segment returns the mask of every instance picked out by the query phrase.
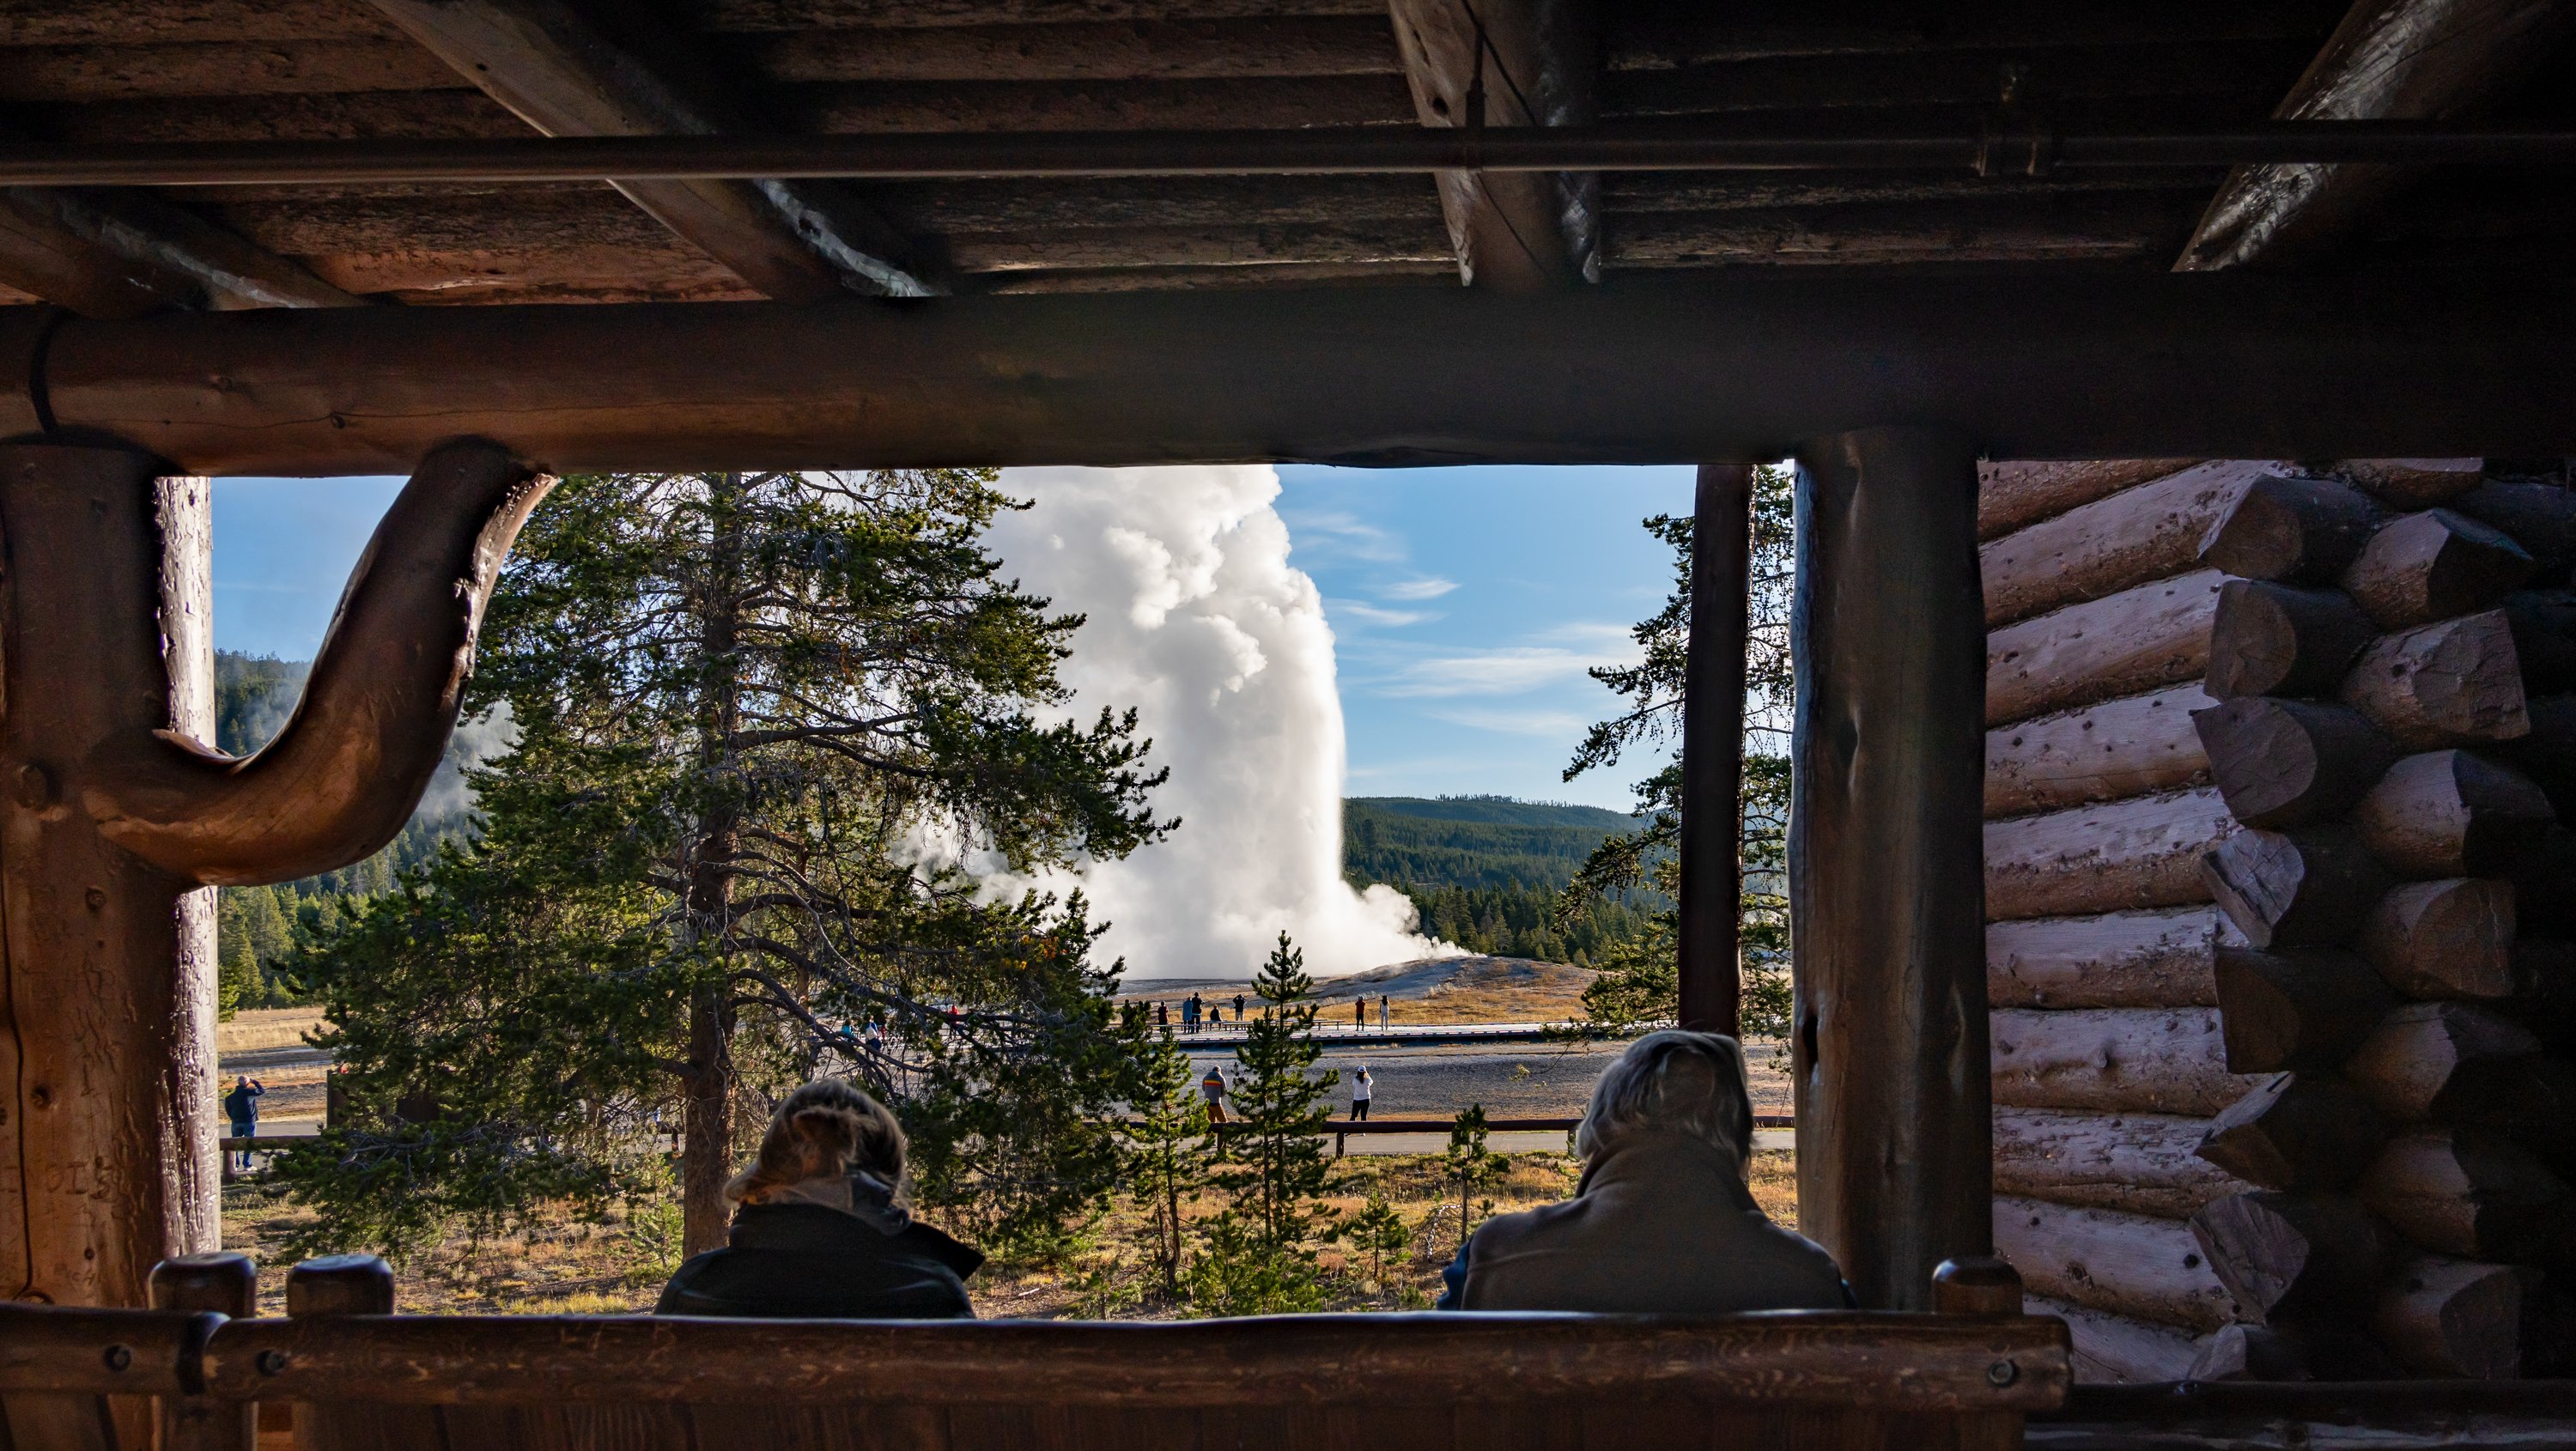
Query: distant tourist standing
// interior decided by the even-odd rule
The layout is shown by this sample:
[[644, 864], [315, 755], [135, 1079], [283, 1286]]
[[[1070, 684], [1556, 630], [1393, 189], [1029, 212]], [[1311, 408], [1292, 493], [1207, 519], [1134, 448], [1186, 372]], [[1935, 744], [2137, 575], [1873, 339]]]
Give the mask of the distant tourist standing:
[[1221, 1028], [1224, 1022], [1224, 1007], [1220, 1004], [1210, 1009], [1210, 1024], [1212, 1029]]
[[1246, 999], [1244, 994], [1239, 993], [1234, 996], [1233, 1003], [1237, 1020], [1239, 1024], [1244, 1018]]
[[1367, 1068], [1363, 1066], [1356, 1069], [1352, 1081], [1352, 1097], [1350, 1122], [1367, 1121], [1373, 1094], [1373, 1081]]
[[1198, 1030], [1201, 1013], [1201, 1004], [1199, 996], [1194, 993], [1184, 1004], [1183, 1011], [1185, 1032], [1194, 1034]]
[[1207, 1104], [1210, 1121], [1217, 1124], [1226, 1122], [1223, 1103], [1227, 1085], [1218, 1067], [1211, 1066], [1199, 1084]]
[[[248, 1139], [256, 1136], [258, 1115], [258, 1099], [264, 1096], [266, 1089], [258, 1081], [237, 1075], [236, 1085], [222, 1100], [231, 1131], [231, 1138]], [[251, 1153], [245, 1148], [238, 1155], [238, 1167], [246, 1170], [251, 1167]]]
[[1355, 999], [1354, 1005], [1355, 1011], [1355, 1030], [1364, 1031], [1367, 1026], [1367, 1019], [1368, 1015], [1366, 997], [1363, 995]]
[[1391, 1000], [1390, 996], [1382, 994], [1379, 1003], [1379, 1026], [1382, 1031], [1390, 1028], [1390, 1018]]

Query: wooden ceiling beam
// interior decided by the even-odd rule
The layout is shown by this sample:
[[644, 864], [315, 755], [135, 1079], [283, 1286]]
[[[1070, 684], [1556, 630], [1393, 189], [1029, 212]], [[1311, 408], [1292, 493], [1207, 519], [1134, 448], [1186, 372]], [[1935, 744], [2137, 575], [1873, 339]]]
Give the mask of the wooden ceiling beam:
[[[37, 378], [58, 424], [120, 436], [191, 473], [330, 475], [399, 473], [445, 438], [481, 433], [557, 471], [1285, 460], [1372, 464], [1757, 462], [1850, 427], [1933, 421], [1961, 429], [1997, 458], [2562, 456], [2576, 453], [2576, 372], [2563, 367], [2564, 318], [2576, 313], [2576, 279], [2434, 271], [2323, 276], [2244, 270], [2208, 275], [1796, 274], [1686, 282], [1630, 280], [1522, 296], [1450, 287], [1310, 288], [812, 304], [391, 308], [71, 321], [53, 331]], [[41, 316], [0, 319], [0, 359], [28, 357]], [[32, 402], [0, 395], [0, 435], [37, 426]]]
[[[623, 7], [613, 34], [566, 0], [374, 0], [375, 8], [501, 104], [546, 135], [573, 136], [742, 133], [751, 129], [721, 82], [692, 66], [677, 37], [657, 30], [636, 6]], [[827, 182], [662, 180], [612, 182], [634, 203], [770, 297], [785, 301], [819, 301], [849, 290], [876, 295], [919, 296], [940, 290], [920, 244], [903, 236], [845, 186]]]
[[[2282, 120], [2449, 120], [2471, 115], [2509, 97], [2551, 56], [2576, 24], [2576, 5], [2559, 0], [2358, 0], [2274, 114]], [[2253, 262], [2276, 263], [2313, 255], [2345, 237], [2411, 174], [2407, 169], [2383, 166], [2305, 164], [2237, 167], [2212, 201], [2175, 266], [2178, 271], [2210, 270]]]
[[[1598, 30], [1588, 0], [1389, 0], [1398, 48], [1419, 122], [1426, 127], [1523, 127], [1581, 125], [1594, 120]], [[1463, 283], [1505, 291], [1529, 292], [1598, 278], [1600, 232], [1598, 175], [1444, 171], [1435, 177]]]
[[0, 282], [90, 317], [133, 317], [172, 308], [353, 307], [365, 301], [326, 282], [294, 262], [264, 250], [229, 230], [155, 197], [105, 189], [15, 187], [0, 189]]

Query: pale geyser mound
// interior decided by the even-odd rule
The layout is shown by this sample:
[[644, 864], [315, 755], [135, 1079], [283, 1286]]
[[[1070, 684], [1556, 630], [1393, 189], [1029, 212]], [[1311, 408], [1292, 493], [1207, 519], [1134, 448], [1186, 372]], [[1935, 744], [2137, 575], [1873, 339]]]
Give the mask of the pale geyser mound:
[[[1104, 953], [1126, 958], [1128, 980], [1250, 975], [1283, 929], [1304, 949], [1309, 972], [1328, 977], [1459, 950], [1416, 933], [1417, 913], [1401, 894], [1381, 885], [1357, 891], [1341, 879], [1340, 807], [1346, 766], [1333, 641], [1315, 584], [1289, 562], [1289, 530], [1272, 507], [1281, 485], [1266, 465], [1119, 469], [1039, 468], [1005, 470], [1002, 488], [1035, 506], [999, 520], [988, 542], [1025, 588], [1085, 617], [1064, 670], [1079, 716], [1132, 704], [1170, 781], [1155, 796], [1158, 814], [1184, 821], [1173, 835], [1120, 861], [1089, 864], [1077, 874], [1098, 919], [1113, 922]], [[1035, 882], [1061, 891], [1072, 877]]]

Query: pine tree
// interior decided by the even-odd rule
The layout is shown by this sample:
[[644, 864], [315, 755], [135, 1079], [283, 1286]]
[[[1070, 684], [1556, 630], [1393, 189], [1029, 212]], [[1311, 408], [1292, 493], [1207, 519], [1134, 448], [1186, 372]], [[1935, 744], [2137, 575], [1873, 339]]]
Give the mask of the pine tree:
[[1181, 1277], [1189, 1257], [1188, 1229], [1183, 1210], [1208, 1171], [1212, 1149], [1206, 1104], [1195, 1086], [1192, 1064], [1173, 1039], [1170, 1029], [1148, 1030], [1139, 1011], [1132, 1026], [1143, 1047], [1137, 1063], [1132, 1117], [1122, 1131], [1125, 1142], [1124, 1178], [1131, 1201], [1145, 1217], [1149, 1232], [1148, 1257], [1166, 1299], [1177, 1301], [1182, 1293]]
[[1339, 1074], [1312, 1072], [1323, 1051], [1313, 1037], [1317, 1011], [1301, 952], [1284, 931], [1253, 983], [1265, 1006], [1248, 1025], [1236, 1055], [1242, 1074], [1232, 1095], [1238, 1125], [1228, 1137], [1234, 1158], [1210, 1178], [1231, 1203], [1211, 1226], [1208, 1250], [1201, 1258], [1203, 1296], [1221, 1304], [1226, 1313], [1269, 1313], [1310, 1307], [1321, 1301], [1311, 1237], [1330, 1226], [1331, 1213], [1319, 1205], [1329, 1174], [1322, 1131], [1332, 1115], [1330, 1099]]
[[[1450, 1141], [1443, 1158], [1444, 1173], [1457, 1185], [1459, 1196], [1459, 1244], [1462, 1252], [1474, 1227], [1469, 1205], [1473, 1191], [1497, 1180], [1509, 1169], [1509, 1159], [1488, 1149], [1488, 1119], [1481, 1103], [1471, 1105], [1453, 1120]], [[1490, 1199], [1481, 1206], [1489, 1212], [1492, 1206]]]
[[[1748, 608], [1749, 625], [1742, 788], [1741, 1024], [1744, 1036], [1786, 1038], [1791, 1020], [1785, 855], [1790, 774], [1785, 748], [1794, 672], [1789, 650], [1789, 606], [1793, 583], [1792, 476], [1783, 468], [1755, 470]], [[1647, 530], [1674, 550], [1675, 584], [1662, 609], [1631, 631], [1644, 653], [1635, 666], [1593, 667], [1592, 676], [1627, 700], [1623, 713], [1593, 726], [1564, 773], [1565, 780], [1616, 764], [1632, 746], [1662, 747], [1679, 741], [1689, 637], [1693, 519], [1658, 515], [1643, 522]], [[1604, 840], [1558, 900], [1558, 922], [1567, 924], [1586, 908], [1652, 887], [1669, 899], [1678, 895], [1678, 845], [1684, 806], [1678, 752], [1671, 761], [1635, 787], [1638, 812], [1650, 816], [1646, 830]], [[1585, 994], [1591, 1031], [1615, 1035], [1678, 1016], [1677, 911], [1657, 913], [1661, 929], [1593, 954], [1598, 965], [1621, 980], [1602, 990], [1603, 1012], [1593, 1012], [1594, 993]]]
[[492, 601], [466, 710], [509, 706], [517, 748], [468, 774], [485, 824], [479, 839], [445, 841], [433, 863], [323, 924], [297, 968], [326, 999], [358, 1102], [438, 1101], [437, 1121], [351, 1125], [287, 1160], [286, 1173], [321, 1216], [306, 1244], [373, 1247], [434, 1236], [445, 1220], [508, 1221], [548, 1197], [590, 1206], [627, 1193], [668, 1194], [652, 1150], [678, 1125], [685, 1250], [720, 1246], [739, 1137], [783, 1088], [819, 1072], [850, 1072], [893, 1098], [912, 1138], [920, 1203], [1007, 1249], [1045, 1243], [1107, 1199], [1117, 1147], [1104, 1121], [1132, 1069], [1081, 898], [987, 902], [972, 879], [921, 860], [923, 838], [1019, 871], [1119, 856], [1160, 835], [1133, 715], [1051, 723], [1069, 701], [1057, 671], [1079, 622], [1002, 580], [980, 539], [1005, 500], [988, 470], [863, 474], [606, 475], [567, 479], [531, 517]]
[[1347, 1240], [1358, 1250], [1370, 1255], [1370, 1283], [1382, 1294], [1387, 1289], [1386, 1260], [1389, 1255], [1401, 1255], [1411, 1247], [1411, 1233], [1401, 1214], [1382, 1192], [1373, 1188], [1360, 1211], [1344, 1227]]

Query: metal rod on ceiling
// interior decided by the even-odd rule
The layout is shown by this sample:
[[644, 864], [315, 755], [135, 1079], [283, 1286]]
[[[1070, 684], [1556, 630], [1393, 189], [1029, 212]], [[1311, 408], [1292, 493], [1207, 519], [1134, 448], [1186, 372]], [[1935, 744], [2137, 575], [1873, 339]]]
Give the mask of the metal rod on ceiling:
[[1702, 171], [1892, 170], [2029, 173], [2097, 167], [2193, 168], [2306, 163], [2561, 165], [2576, 163], [2576, 130], [2469, 128], [2434, 121], [2266, 122], [2237, 128], [2107, 132], [1991, 127], [1980, 134], [1746, 135], [1669, 125], [1468, 130], [1390, 126], [1263, 130], [781, 136], [564, 137], [143, 143], [115, 146], [0, 145], [0, 185], [208, 185], [385, 182], [553, 182], [619, 179], [756, 178], [930, 179], [959, 177], [1298, 174], [1484, 171]]

